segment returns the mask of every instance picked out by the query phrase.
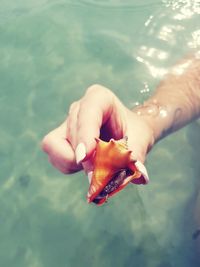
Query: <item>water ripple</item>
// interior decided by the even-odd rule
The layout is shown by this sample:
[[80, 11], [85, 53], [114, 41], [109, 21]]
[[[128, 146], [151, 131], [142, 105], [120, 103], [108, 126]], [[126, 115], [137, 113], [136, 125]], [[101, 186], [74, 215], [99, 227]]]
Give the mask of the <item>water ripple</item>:
[[83, 0], [76, 1], [70, 0], [64, 1], [66, 0], [43, 0], [39, 1], [39, 0], [29, 2], [28, 0], [27, 2], [20, 0], [13, 2], [6, 1], [1, 7], [0, 14], [0, 25], [5, 23], [9, 20], [28, 15], [43, 11], [43, 10], [51, 8], [52, 6], [61, 5], [81, 6], [86, 7], [92, 7], [118, 9], [134, 9], [143, 8], [156, 5], [160, 5], [163, 3], [161, 2], [152, 0], [146, 4], [145, 1], [133, 1], [135, 2], [129, 0], [125, 1], [119, 0], [117, 1], [113, 0], [109, 1]]
[[5, 3], [1, 6], [0, 15], [0, 25], [5, 24], [7, 21], [15, 19], [19, 17], [30, 15], [41, 11], [49, 8], [56, 5], [65, 3], [65, 1], [63, 0], [43, 0], [39, 1], [39, 0], [29, 2], [28, 0], [27, 2], [20, 0], [13, 2], [8, 2], [10, 1], [4, 2]]
[[148, 3], [145, 2], [147, 1], [134, 1], [134, 4], [132, 0], [125, 0], [127, 1], [120, 0], [116, 1], [116, 0], [105, 1], [107, 0], [102, 1], [90, 0], [81, 0], [78, 2], [88, 6], [102, 7], [111, 8], [131, 8], [142, 8], [154, 5], [158, 5], [163, 4], [159, 1], [155, 1], [155, 0], [148, 1]]

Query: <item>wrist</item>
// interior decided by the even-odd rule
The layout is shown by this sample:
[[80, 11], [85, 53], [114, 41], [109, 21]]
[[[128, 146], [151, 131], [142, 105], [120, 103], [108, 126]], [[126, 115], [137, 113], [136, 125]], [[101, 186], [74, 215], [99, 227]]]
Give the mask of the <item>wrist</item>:
[[176, 111], [175, 117], [173, 116], [174, 110], [173, 112], [172, 107], [167, 107], [159, 104], [156, 99], [152, 99], [145, 102], [144, 103], [144, 104], [137, 107], [133, 110], [136, 114], [146, 121], [152, 131], [153, 139], [153, 144], [155, 143], [175, 129], [173, 129], [174, 121], [178, 119], [177, 118], [179, 115], [179, 111]]

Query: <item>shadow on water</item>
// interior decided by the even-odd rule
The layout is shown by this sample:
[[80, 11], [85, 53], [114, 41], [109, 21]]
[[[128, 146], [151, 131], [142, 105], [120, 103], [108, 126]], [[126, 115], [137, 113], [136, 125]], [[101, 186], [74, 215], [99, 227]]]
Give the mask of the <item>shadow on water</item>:
[[[53, 180], [44, 180], [43, 176], [38, 176], [35, 170], [30, 170], [30, 174], [25, 172], [14, 180], [12, 186], [2, 190], [0, 202], [1, 216], [0, 220], [1, 226], [1, 239], [5, 241], [0, 244], [0, 256], [2, 266], [13, 267], [31, 266], [44, 267], [61, 267], [92, 266], [99, 267], [116, 266], [116, 267], [137, 265], [151, 267], [171, 266], [168, 260], [168, 253], [165, 248], [160, 247], [157, 239], [149, 226], [149, 219], [147, 215], [140, 196], [136, 187], [131, 187], [127, 188], [127, 193], [113, 199], [106, 205], [99, 208], [94, 205], [88, 205], [83, 198], [83, 182], [79, 176], [73, 177], [74, 183], [66, 178], [66, 184], [60, 178]], [[5, 196], [9, 194], [9, 199]]]
[[[40, 247], [39, 256], [42, 266], [49, 267], [53, 267], [59, 263], [59, 267], [70, 266], [68, 267], [79, 266], [99, 266], [103, 267], [110, 266], [131, 266], [133, 262], [139, 266], [157, 267], [166, 266], [170, 266], [168, 260], [167, 253], [164, 249], [160, 248], [158, 243], [148, 224], [148, 219], [140, 197], [136, 189], [129, 188], [126, 195], [119, 197], [102, 207], [97, 207], [93, 205], [88, 205], [83, 201], [76, 212], [76, 206], [69, 206], [64, 214], [51, 209], [50, 205], [45, 205], [45, 210], [40, 215], [42, 226], [34, 247]], [[72, 196], [68, 194], [69, 199]], [[31, 231], [35, 232], [36, 228]]]
[[171, 266], [168, 260], [168, 256], [166, 250], [160, 248], [158, 241], [149, 226], [148, 221], [149, 220], [142, 202], [137, 190], [129, 188], [126, 196], [122, 196], [114, 200], [109, 200], [113, 202], [102, 208], [93, 207], [91, 211], [88, 210], [88, 215], [95, 212], [95, 217], [91, 219], [91, 228], [84, 234], [86, 234], [82, 239], [80, 245], [77, 250], [79, 256], [76, 255], [71, 262], [73, 266], [80, 266], [81, 262], [83, 266], [93, 265], [91, 266], [124, 266], [126, 267], [135, 265], [152, 267]]

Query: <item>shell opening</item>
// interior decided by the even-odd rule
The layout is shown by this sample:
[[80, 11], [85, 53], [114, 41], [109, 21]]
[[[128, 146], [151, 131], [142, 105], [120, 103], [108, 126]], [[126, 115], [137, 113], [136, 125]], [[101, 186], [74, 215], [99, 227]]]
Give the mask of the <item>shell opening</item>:
[[133, 175], [134, 172], [130, 169], [122, 169], [113, 175], [113, 177], [99, 194], [99, 195], [95, 197], [92, 202], [96, 203], [94, 204], [98, 204], [100, 203], [102, 199], [108, 198], [109, 194], [118, 189], [122, 184], [126, 178], [132, 175]]

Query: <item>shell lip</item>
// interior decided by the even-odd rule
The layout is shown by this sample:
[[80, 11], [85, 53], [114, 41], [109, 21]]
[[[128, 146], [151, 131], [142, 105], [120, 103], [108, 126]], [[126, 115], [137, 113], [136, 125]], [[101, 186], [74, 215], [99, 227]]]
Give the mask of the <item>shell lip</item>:
[[[133, 174], [135, 173], [130, 174], [124, 178], [124, 181], [119, 185], [120, 186], [109, 193], [108, 192], [105, 196], [101, 196], [101, 192], [105, 189], [99, 190], [97, 191], [92, 194], [87, 196], [88, 203], [90, 203], [92, 202], [99, 206], [106, 202], [107, 202], [108, 198], [114, 195], [126, 187], [130, 182], [136, 184], [147, 184], [149, 181], [149, 177], [147, 171], [145, 167], [140, 161], [136, 161], [135, 164], [137, 170], [136, 173], [138, 174], [134, 175]], [[109, 183], [111, 179], [109, 179], [107, 184]]]
[[[119, 170], [111, 176], [112, 175], [109, 175], [103, 180], [107, 182], [104, 182], [96, 191], [96, 188], [91, 185], [90, 188], [91, 188], [90, 195], [88, 191], [87, 199], [89, 203], [92, 202], [96, 203], [94, 204], [99, 204], [104, 199], [103, 203], [104, 202], [105, 202], [112, 192], [116, 191], [116, 187], [120, 187], [122, 183], [123, 183], [125, 179], [123, 178], [126, 174], [125, 170], [121, 170], [123, 169]], [[116, 181], [119, 176], [120, 178], [120, 173], [124, 173], [123, 172], [125, 173], [120, 182], [121, 183], [117, 185], [117, 183]], [[92, 184], [92, 180], [91, 178], [91, 182]], [[92, 191], [94, 192], [91, 192]]]
[[[128, 185], [132, 180], [137, 179], [141, 177], [141, 173], [138, 171], [136, 171], [134, 172], [128, 169], [124, 169], [120, 170], [114, 175], [112, 179], [109, 179], [106, 185], [103, 189], [99, 190], [98, 190], [91, 195], [88, 195], [87, 199], [88, 201], [88, 203], [93, 202], [97, 205], [101, 205], [105, 202], [106, 202], [108, 198], [114, 195]], [[117, 185], [116, 180], [120, 178], [121, 180], [119, 185], [118, 183]], [[111, 185], [108, 184], [113, 181], [113, 184]], [[105, 188], [108, 187], [107, 189]], [[120, 177], [121, 175], [121, 179]]]
[[108, 198], [114, 195], [123, 189], [130, 181], [129, 181], [131, 176], [130, 176], [128, 177], [127, 177], [121, 185], [116, 189], [109, 193], [104, 197], [98, 199], [98, 196], [93, 199], [92, 202], [96, 203], [95, 204], [100, 206], [101, 205], [105, 203], [106, 201], [107, 203]]

